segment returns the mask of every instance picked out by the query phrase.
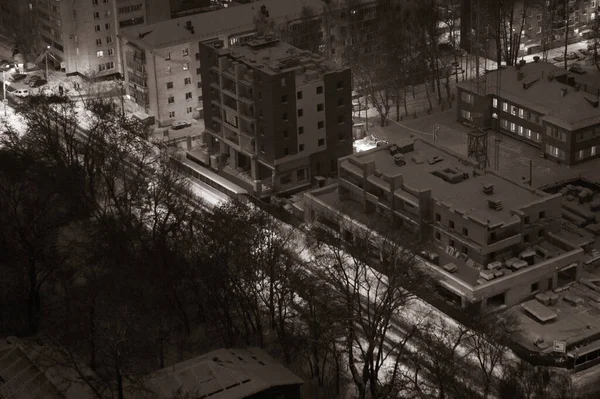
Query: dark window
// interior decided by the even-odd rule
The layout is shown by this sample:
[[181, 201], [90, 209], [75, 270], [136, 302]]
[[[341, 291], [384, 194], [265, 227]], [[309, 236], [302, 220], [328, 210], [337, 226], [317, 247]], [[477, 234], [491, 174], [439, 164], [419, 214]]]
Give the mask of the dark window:
[[284, 150], [284, 155], [288, 155], [289, 153], [289, 151], [287, 147], [285, 147]]
[[201, 74], [201, 68], [196, 68], [196, 72], [198, 76], [199, 75]]
[[323, 86], [318, 86], [316, 90], [317, 95], [318, 94], [322, 94], [323, 92]]
[[197, 88], [200, 89], [202, 88], [202, 82], [197, 82]]
[[305, 132], [304, 131], [303, 126], [299, 126], [301, 127], [298, 127], [298, 134], [301, 135]]
[[455, 243], [453, 239], [450, 239], [449, 242], [449, 246], [454, 247]]
[[261, 93], [259, 90], [258, 95], [259, 100], [262, 100], [262, 91]]
[[462, 249], [462, 253], [466, 255], [467, 253], [468, 255], [468, 248], [467, 246], [463, 246]]
[[463, 228], [462, 231], [463, 235], [468, 236], [468, 230], [467, 228]]
[[337, 89], [342, 89], [343, 87], [343, 83], [342, 81], [338, 81], [337, 84]]
[[323, 138], [319, 139], [318, 140], [318, 145], [319, 147], [324, 145], [325, 142]]
[[339, 132], [341, 133], [338, 133], [338, 141], [340, 141], [340, 142], [345, 140], [345, 134], [343, 132]]
[[282, 119], [285, 121], [286, 121], [288, 120], [287, 113], [283, 113], [282, 115]]
[[297, 179], [298, 181], [302, 181], [306, 180], [306, 170], [304, 169], [301, 169], [297, 170]]
[[545, 233], [545, 229], [541, 228], [543, 229], [540, 229], [538, 235], [539, 237], [543, 237]]
[[338, 124], [343, 124], [344, 122], [344, 117], [343, 115], [339, 115], [337, 120]]
[[284, 138], [288, 138], [289, 136], [288, 131], [286, 130], [283, 131], [283, 136]]
[[437, 222], [441, 221], [441, 215], [436, 213], [435, 216], [435, 221], [439, 221]]
[[496, 239], [496, 233], [494, 232], [493, 231], [490, 235], [490, 239], [491, 241], [495, 241]]
[[303, 95], [302, 91], [298, 91], [297, 94], [297, 99], [302, 99], [302, 93]]
[[536, 283], [532, 283], [531, 286], [531, 292], [533, 293], [539, 290], [539, 284], [537, 281]]
[[285, 103], [283, 104], [287, 103], [287, 95], [283, 95], [281, 99], [282, 103]]
[[491, 252], [489, 255], [491, 260], [495, 259], [496, 254], [494, 253], [496, 252]]
[[167, 85], [167, 89], [172, 89], [173, 87], [173, 82], [167, 82], [166, 87]]
[[454, 222], [453, 221], [449, 221], [449, 227], [453, 229], [454, 229]]
[[317, 104], [317, 110], [318, 112], [323, 111], [323, 104], [321, 103], [322, 104]]
[[441, 241], [441, 236], [440, 232], [437, 232], [436, 230], [435, 235], [435, 239], [439, 241], [440, 239]]
[[298, 117], [302, 117], [303, 115], [303, 109], [298, 109], [297, 112]]
[[529, 216], [525, 216], [524, 219], [524, 224], [528, 224], [529, 222]]
[[174, 103], [174, 98], [173, 96], [169, 96], [168, 99], [168, 103]]
[[539, 219], [541, 219], [545, 218], [545, 211], [540, 211], [539, 214]]
[[323, 121], [319, 121], [317, 124], [318, 129], [322, 129], [324, 127], [324, 123]]
[[305, 151], [304, 150], [304, 144], [300, 144], [299, 147], [299, 152]]

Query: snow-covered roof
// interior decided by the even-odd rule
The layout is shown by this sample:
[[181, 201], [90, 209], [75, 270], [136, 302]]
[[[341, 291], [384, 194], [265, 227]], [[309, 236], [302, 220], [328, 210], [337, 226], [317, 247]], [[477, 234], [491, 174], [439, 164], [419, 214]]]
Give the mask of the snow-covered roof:
[[[519, 68], [515, 67], [504, 67], [499, 70], [490, 71], [485, 74], [485, 87], [482, 88], [487, 95], [492, 95], [539, 113], [543, 116], [543, 120], [565, 129], [573, 131], [600, 123], [600, 108], [595, 103], [597, 97], [584, 90], [579, 90], [571, 85], [567, 84], [569, 79], [577, 87], [579, 77], [573, 76], [563, 69], [546, 62], [530, 62]], [[456, 86], [471, 92], [477, 92], [477, 87], [474, 81], [462, 82]], [[588, 78], [585, 83], [588, 87], [591, 83]], [[600, 88], [600, 80], [595, 83]]]

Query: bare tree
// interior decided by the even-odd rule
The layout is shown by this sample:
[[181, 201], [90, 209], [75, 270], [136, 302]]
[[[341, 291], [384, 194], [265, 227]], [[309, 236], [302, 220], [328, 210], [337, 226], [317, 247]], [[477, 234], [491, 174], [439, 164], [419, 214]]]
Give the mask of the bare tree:
[[[365, 398], [368, 394], [373, 398], [386, 397], [393, 389], [393, 384], [406, 350], [406, 344], [416, 331], [416, 327], [402, 318], [402, 310], [413, 297], [416, 290], [426, 285], [426, 280], [415, 265], [415, 254], [419, 244], [409, 237], [388, 239], [372, 231], [345, 226], [353, 237], [352, 242], [345, 242], [337, 235], [315, 233], [319, 244], [315, 246], [315, 268], [321, 277], [332, 289], [332, 301], [339, 302], [346, 329], [345, 345], [348, 366], [359, 398]], [[390, 375], [384, 372], [384, 368], [391, 371]], [[373, 263], [374, 269], [368, 265]], [[402, 242], [403, 248], [397, 243]]]

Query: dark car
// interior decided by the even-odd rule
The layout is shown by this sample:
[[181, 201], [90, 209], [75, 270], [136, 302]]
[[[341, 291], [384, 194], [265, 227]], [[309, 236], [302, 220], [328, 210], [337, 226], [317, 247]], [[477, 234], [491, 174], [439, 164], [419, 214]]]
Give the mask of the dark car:
[[400, 149], [396, 144], [392, 144], [389, 149], [389, 154], [393, 156], [399, 153], [400, 153]]
[[33, 88], [42, 86], [46, 84], [47, 84], [47, 80], [41, 78], [39, 79], [30, 80], [29, 82], [29, 86]]
[[554, 57], [553, 60], [557, 62], [562, 62], [564, 61], [564, 57], [560, 56], [556, 56], [558, 57]]
[[589, 51], [585, 49], [579, 49], [578, 52], [585, 56], [587, 56], [589, 53]]
[[171, 127], [173, 130], [177, 130], [192, 126], [191, 122], [187, 121], [176, 121], [172, 123]]
[[15, 66], [15, 64], [14, 63], [7, 60], [0, 60], [0, 70], [4, 69], [5, 70], [11, 69], [11, 68]]
[[567, 55], [567, 59], [570, 60], [575, 60], [579, 58], [577, 54], [573, 52], [572, 52], [568, 54]]
[[24, 74], [20, 74], [18, 73], [13, 75], [12, 76], [10, 79], [15, 82], [18, 81], [25, 79], [28, 76]]

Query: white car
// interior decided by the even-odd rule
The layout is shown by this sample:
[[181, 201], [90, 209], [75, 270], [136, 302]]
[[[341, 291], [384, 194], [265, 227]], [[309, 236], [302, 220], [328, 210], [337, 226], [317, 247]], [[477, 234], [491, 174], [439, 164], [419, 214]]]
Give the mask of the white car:
[[172, 123], [171, 128], [174, 130], [176, 130], [188, 127], [192, 125], [191, 122], [187, 121], [176, 121]]
[[30, 95], [30, 93], [29, 89], [19, 89], [21, 90], [16, 90], [13, 92], [11, 93], [15, 96], [20, 97], [26, 97]]

